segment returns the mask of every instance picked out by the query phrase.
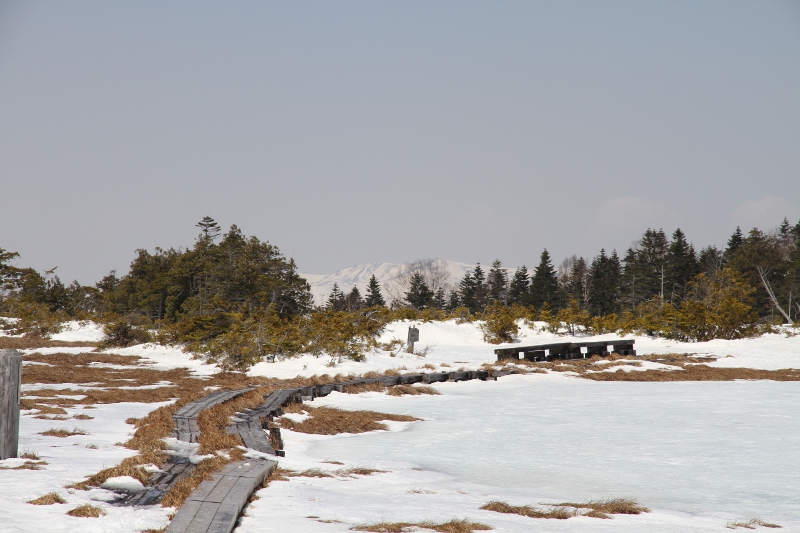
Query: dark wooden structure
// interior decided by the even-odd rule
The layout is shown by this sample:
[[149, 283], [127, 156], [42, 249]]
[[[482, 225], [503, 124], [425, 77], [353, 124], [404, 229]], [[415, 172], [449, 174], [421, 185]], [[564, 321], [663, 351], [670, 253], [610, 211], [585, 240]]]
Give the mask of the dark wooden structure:
[[613, 353], [621, 355], [637, 355], [634, 346], [634, 340], [618, 339], [613, 340], [586, 342], [570, 342], [520, 346], [509, 348], [500, 348], [495, 350], [498, 361], [525, 359], [529, 361], [551, 361], [559, 359], [575, 359], [596, 356], [607, 356]]
[[20, 405], [22, 357], [18, 350], [5, 349], [0, 351], [0, 460], [18, 457], [18, 452]]

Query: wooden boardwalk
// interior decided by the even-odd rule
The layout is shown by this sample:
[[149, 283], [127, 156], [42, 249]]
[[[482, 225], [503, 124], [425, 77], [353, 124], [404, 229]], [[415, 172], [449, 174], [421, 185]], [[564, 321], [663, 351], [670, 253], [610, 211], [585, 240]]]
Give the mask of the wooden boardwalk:
[[[249, 498], [259, 487], [276, 466], [277, 462], [265, 459], [232, 462], [200, 485], [190, 496], [174, 517], [167, 529], [166, 533], [230, 533], [235, 527], [239, 517]], [[404, 384], [496, 379], [512, 372], [465, 371], [365, 378], [335, 383], [274, 391], [265, 398], [261, 406], [236, 414], [228, 428], [228, 432], [238, 434], [247, 448], [270, 455], [283, 455], [282, 444], [276, 450], [273, 444], [281, 442], [279, 428], [269, 428], [269, 423], [275, 416], [281, 416], [285, 405], [328, 395], [334, 391], [343, 391], [344, 387], [378, 383], [391, 386]], [[197, 442], [200, 433], [197, 418], [202, 411], [251, 391], [256, 387], [232, 391], [219, 391], [186, 405], [174, 415], [176, 426], [175, 437], [186, 442]], [[191, 473], [195, 466], [184, 462], [173, 462], [154, 477], [146, 490], [130, 500], [128, 504], [141, 505], [158, 503], [171, 486]], [[272, 431], [272, 441], [264, 429]]]

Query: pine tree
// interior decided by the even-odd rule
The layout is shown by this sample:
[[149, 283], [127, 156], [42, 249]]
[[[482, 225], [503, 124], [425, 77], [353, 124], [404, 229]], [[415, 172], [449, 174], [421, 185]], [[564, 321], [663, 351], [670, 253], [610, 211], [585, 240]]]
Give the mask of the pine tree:
[[435, 293], [433, 299], [432, 307], [439, 309], [446, 309], [448, 306], [448, 304], [444, 289], [440, 287]]
[[535, 269], [532, 277], [531, 290], [531, 302], [535, 307], [540, 308], [544, 303], [548, 303], [551, 311], [558, 311], [558, 286], [556, 273], [551, 262], [550, 256], [546, 248], [541, 255], [539, 264]]
[[590, 300], [590, 296], [589, 292], [591, 275], [588, 267], [584, 258], [580, 256], [570, 269], [569, 278], [566, 288], [568, 300], [573, 300], [577, 302], [580, 309], [587, 309]]
[[349, 311], [358, 311], [364, 306], [364, 302], [357, 286], [353, 286], [351, 292], [344, 298], [345, 302], [345, 308]]
[[381, 292], [380, 286], [374, 274], [373, 274], [370, 279], [367, 287], [365, 303], [365, 307], [381, 306], [385, 306], [386, 304]]
[[638, 243], [636, 257], [638, 281], [637, 279], [638, 290], [643, 299], [650, 300], [662, 296], [666, 289], [666, 261], [669, 248], [669, 242], [663, 230], [648, 229]]
[[343, 292], [339, 289], [338, 283], [335, 282], [332, 288], [332, 290], [327, 300], [326, 307], [330, 310], [334, 310], [338, 311], [343, 310], [345, 304], [344, 300], [344, 296]]
[[787, 217], [784, 217], [782, 222], [778, 229], [778, 234], [783, 240], [789, 237], [791, 233], [792, 227], [789, 222]]
[[700, 266], [693, 246], [687, 242], [684, 233], [678, 228], [673, 234], [666, 258], [666, 265], [664, 293], [665, 300], [675, 303], [681, 300], [687, 283], [700, 272]]
[[488, 292], [489, 298], [492, 301], [505, 304], [507, 300], [508, 284], [508, 276], [507, 271], [503, 268], [500, 260], [495, 260], [492, 265], [487, 277]]
[[618, 306], [621, 276], [621, 266], [615, 250], [610, 257], [606, 255], [604, 249], [601, 249], [600, 255], [593, 260], [590, 271], [590, 290], [589, 309], [592, 315], [604, 316], [618, 311]]
[[488, 303], [489, 297], [489, 289], [486, 282], [486, 278], [480, 263], [477, 263], [473, 271], [472, 278], [474, 283], [475, 293], [475, 309], [470, 309], [472, 313], [482, 311]]
[[737, 226], [735, 231], [729, 239], [727, 243], [727, 246], [724, 252], [724, 257], [726, 262], [730, 260], [731, 257], [742, 244], [744, 241], [744, 237], [742, 232], [739, 226]]
[[522, 265], [521, 267], [517, 268], [509, 285], [508, 296], [508, 303], [511, 305], [515, 304], [520, 305], [530, 305], [530, 278], [526, 266]]
[[708, 277], [713, 278], [717, 271], [724, 265], [723, 252], [713, 245], [710, 245], [703, 248], [698, 256], [698, 263], [700, 271], [706, 274]]
[[195, 225], [200, 228], [205, 239], [213, 242], [222, 232], [220, 227], [212, 217], [208, 216], [204, 216], [202, 220]]
[[405, 294], [405, 299], [408, 304], [420, 310], [431, 307], [433, 303], [434, 294], [426, 284], [423, 276], [420, 272], [416, 272], [411, 276], [409, 289]]
[[446, 307], [447, 310], [452, 312], [456, 309], [461, 306], [461, 301], [460, 303], [458, 292], [452, 291], [449, 296]]
[[475, 312], [477, 309], [476, 296], [476, 285], [471, 272], [466, 272], [459, 285], [458, 290], [458, 299], [460, 306], [468, 308], [471, 312]]

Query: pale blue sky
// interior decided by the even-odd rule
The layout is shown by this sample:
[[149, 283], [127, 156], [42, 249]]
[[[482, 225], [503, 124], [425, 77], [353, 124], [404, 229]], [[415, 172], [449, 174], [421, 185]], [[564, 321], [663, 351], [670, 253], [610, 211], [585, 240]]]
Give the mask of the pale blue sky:
[[595, 255], [601, 247], [625, 249], [648, 227], [682, 228], [696, 245], [723, 244], [736, 225], [768, 227], [800, 218], [800, 1], [527, 2], [18, 2], [2, 0], [0, 14], [0, 246], [23, 254], [18, 264], [44, 269], [58, 265], [62, 279], [92, 283], [113, 268], [125, 273], [135, 249], [189, 245], [196, 234], [195, 223], [206, 214], [276, 244], [307, 273], [325, 273], [368, 261], [406, 262], [419, 257], [438, 257], [471, 263], [499, 258], [508, 266], [534, 265], [545, 246], [557, 262], [569, 254]]

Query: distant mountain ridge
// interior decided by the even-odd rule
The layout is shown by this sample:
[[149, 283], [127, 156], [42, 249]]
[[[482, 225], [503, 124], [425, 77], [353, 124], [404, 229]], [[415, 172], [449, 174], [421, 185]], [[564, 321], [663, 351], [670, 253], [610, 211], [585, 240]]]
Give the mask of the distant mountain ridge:
[[[364, 296], [366, 292], [367, 285], [371, 276], [375, 276], [382, 288], [388, 283], [399, 276], [405, 265], [401, 264], [381, 262], [374, 262], [348, 267], [331, 274], [301, 274], [309, 283], [316, 304], [322, 304], [327, 298], [332, 290], [334, 283], [338, 284], [339, 288], [347, 294], [355, 285]], [[447, 269], [450, 275], [449, 282], [456, 287], [467, 271], [472, 271], [476, 265], [444, 260], [447, 264]], [[483, 265], [484, 272], [488, 272], [489, 267]], [[389, 300], [384, 290], [384, 297]]]

